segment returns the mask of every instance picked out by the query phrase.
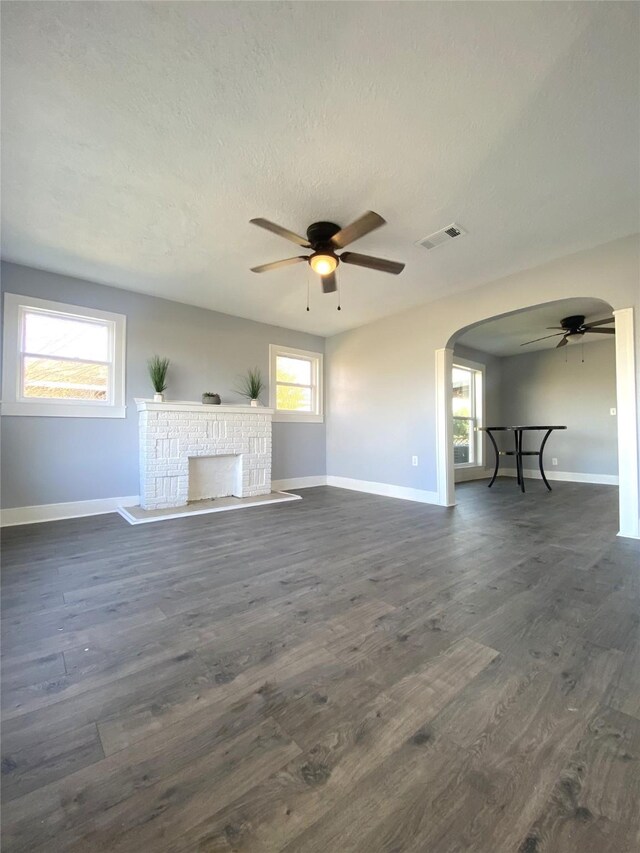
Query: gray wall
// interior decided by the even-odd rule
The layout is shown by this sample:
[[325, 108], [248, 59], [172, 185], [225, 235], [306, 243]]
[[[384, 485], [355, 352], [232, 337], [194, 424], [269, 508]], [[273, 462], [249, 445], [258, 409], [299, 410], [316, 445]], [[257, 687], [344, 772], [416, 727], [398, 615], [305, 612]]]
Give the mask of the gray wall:
[[[241, 398], [231, 390], [240, 374], [256, 364], [268, 378], [268, 346], [272, 343], [323, 352], [325, 339], [181, 304], [13, 264], [2, 263], [2, 290], [125, 314], [127, 318], [127, 417], [123, 419], [91, 419], [24, 417], [2, 417], [2, 504], [4, 508], [132, 495], [139, 494], [136, 397], [149, 397], [153, 394], [146, 371], [146, 360], [155, 353], [171, 358], [171, 364], [166, 395], [168, 399], [198, 400], [205, 389], [219, 392], [226, 403], [240, 402]], [[273, 423], [273, 479], [325, 474], [325, 424]]]
[[[610, 414], [610, 407], [616, 407], [615, 345], [612, 339], [581, 346], [577, 343], [560, 350], [554, 349], [502, 358], [502, 413], [504, 422], [512, 424], [562, 424], [568, 427], [567, 432], [553, 432], [545, 450], [545, 466], [551, 473], [555, 470], [572, 473], [618, 475], [616, 417]], [[524, 467], [536, 468], [536, 459], [531, 459]], [[551, 463], [554, 456], [559, 464], [554, 468]], [[529, 449], [536, 449], [534, 441]]]
[[[428, 490], [435, 488], [435, 466], [432, 417], [433, 411], [430, 382], [434, 368], [420, 352], [421, 331], [413, 315], [407, 315], [407, 321], [399, 327], [396, 318], [390, 323], [378, 322], [327, 339], [327, 387], [328, 395], [327, 452], [327, 474], [332, 475]], [[413, 467], [411, 463], [411, 455], [418, 455], [420, 465]]]
[[[454, 361], [456, 357], [482, 364], [485, 368], [484, 381], [484, 425], [500, 424], [501, 418], [502, 359], [496, 356], [456, 342], [454, 349]], [[483, 469], [492, 466], [494, 457], [493, 452], [489, 439], [484, 434], [483, 439]], [[455, 476], [456, 482], [474, 478], [470, 474], [470, 469], [457, 469]]]
[[[633, 307], [639, 317], [640, 246], [637, 234], [429, 303], [326, 340], [326, 474], [436, 491], [436, 463], [435, 350], [451, 345], [463, 330], [489, 318], [536, 305], [576, 296], [604, 299], [615, 309]], [[157, 350], [174, 360], [169, 393], [174, 398], [197, 399], [203, 389], [217, 390], [227, 399], [237, 373], [256, 363], [266, 372], [268, 343], [273, 342], [322, 351], [322, 339], [48, 273], [5, 264], [4, 289], [128, 314], [128, 398], [150, 395], [145, 369], [146, 357]], [[135, 412], [124, 421], [76, 421], [69, 419], [3, 418], [3, 502], [6, 507], [124, 495], [138, 493]], [[277, 423], [274, 427], [274, 478], [324, 474], [324, 425]], [[640, 322], [636, 321], [635, 353], [640, 353]], [[411, 467], [411, 455], [419, 455], [419, 467]], [[640, 384], [640, 360], [636, 355], [636, 370]]]
[[[435, 491], [437, 487], [435, 363], [435, 351], [449, 346], [464, 330], [490, 318], [538, 305], [573, 297], [592, 297], [607, 301], [613, 309], [633, 307], [636, 315], [635, 348], [640, 355], [639, 289], [640, 245], [636, 234], [464, 291], [327, 339], [328, 378], [327, 474]], [[420, 455], [419, 467], [411, 467], [411, 454]], [[636, 354], [636, 372], [640, 385], [640, 357]], [[425, 300], [428, 292], [428, 273], [425, 261]]]

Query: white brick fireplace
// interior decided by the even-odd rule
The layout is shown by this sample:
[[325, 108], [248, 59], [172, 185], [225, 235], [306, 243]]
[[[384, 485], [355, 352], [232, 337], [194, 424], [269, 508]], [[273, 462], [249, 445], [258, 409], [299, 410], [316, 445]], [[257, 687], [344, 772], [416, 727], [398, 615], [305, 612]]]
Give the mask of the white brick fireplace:
[[212, 405], [187, 402], [169, 402], [157, 403], [146, 400], [136, 400], [139, 417], [140, 483], [141, 507], [146, 510], [185, 506], [189, 501], [233, 495], [241, 499], [269, 494], [271, 490], [271, 425], [273, 410], [261, 407]]

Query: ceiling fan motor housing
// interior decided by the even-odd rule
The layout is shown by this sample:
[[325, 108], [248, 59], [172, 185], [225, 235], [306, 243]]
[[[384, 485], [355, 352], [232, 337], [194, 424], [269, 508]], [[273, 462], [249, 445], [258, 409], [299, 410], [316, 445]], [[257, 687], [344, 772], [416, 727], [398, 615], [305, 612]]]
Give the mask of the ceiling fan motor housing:
[[330, 242], [332, 237], [341, 230], [340, 226], [334, 223], [321, 221], [311, 224], [307, 229], [307, 238], [312, 247], [317, 251], [325, 249], [332, 252], [334, 248]]
[[565, 318], [561, 320], [561, 327], [568, 331], [577, 332], [584, 325], [585, 317], [584, 315], [574, 315]]

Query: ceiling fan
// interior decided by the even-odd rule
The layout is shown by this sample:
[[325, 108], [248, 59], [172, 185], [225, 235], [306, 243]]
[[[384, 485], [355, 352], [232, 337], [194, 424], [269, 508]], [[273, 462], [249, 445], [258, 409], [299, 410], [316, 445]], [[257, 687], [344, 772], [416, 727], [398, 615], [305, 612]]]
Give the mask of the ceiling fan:
[[561, 336], [561, 341], [558, 343], [556, 349], [567, 345], [570, 339], [582, 337], [585, 333], [615, 335], [615, 328], [598, 328], [615, 322], [613, 317], [586, 323], [584, 315], [574, 315], [562, 319], [560, 327], [546, 327], [549, 329], [559, 329], [554, 334], [529, 341], [520, 345], [523, 346], [545, 339]]
[[384, 219], [373, 211], [368, 211], [349, 225], [343, 228], [334, 223], [321, 221], [311, 224], [307, 229], [305, 238], [283, 227], [262, 218], [251, 219], [251, 223], [281, 236], [305, 248], [312, 249], [312, 254], [297, 256], [265, 264], [252, 268], [253, 272], [260, 273], [301, 262], [307, 262], [316, 273], [321, 276], [323, 293], [329, 293], [337, 291], [336, 269], [341, 262], [397, 275], [404, 269], [405, 264], [353, 252], [343, 252], [339, 255], [335, 253], [337, 249], [341, 249], [386, 223]]

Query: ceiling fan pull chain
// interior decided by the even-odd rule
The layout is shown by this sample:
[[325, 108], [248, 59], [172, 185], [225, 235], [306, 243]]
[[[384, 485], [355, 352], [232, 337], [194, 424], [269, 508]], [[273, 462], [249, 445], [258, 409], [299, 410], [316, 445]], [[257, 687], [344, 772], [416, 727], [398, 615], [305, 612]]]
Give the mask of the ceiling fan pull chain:
[[337, 285], [338, 293], [338, 303], [337, 310], [341, 312], [341, 293], [340, 282], [340, 278], [338, 277]]
[[307, 300], [306, 311], [309, 312], [310, 310], [309, 304], [310, 298], [310, 276], [309, 267], [307, 267]]

